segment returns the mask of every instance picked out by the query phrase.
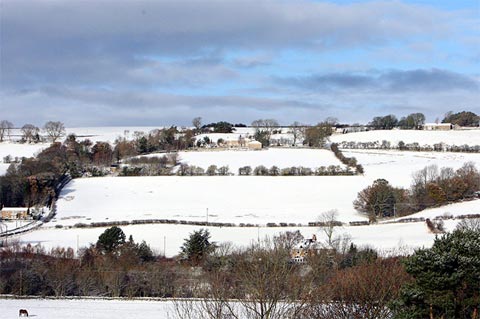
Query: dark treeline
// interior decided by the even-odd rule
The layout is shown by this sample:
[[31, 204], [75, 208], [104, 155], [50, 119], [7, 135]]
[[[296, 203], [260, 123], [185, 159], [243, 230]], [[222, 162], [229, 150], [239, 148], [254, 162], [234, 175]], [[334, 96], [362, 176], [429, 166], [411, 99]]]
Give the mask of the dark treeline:
[[339, 148], [337, 143], [332, 143], [330, 147], [335, 156], [344, 164], [355, 169], [357, 173], [361, 174], [365, 173], [362, 165], [358, 163], [355, 157], [346, 157]]
[[[395, 128], [408, 129], [421, 129], [425, 122], [425, 115], [422, 113], [412, 113], [398, 120], [396, 116], [392, 114], [374, 117], [371, 122], [368, 123], [368, 126], [374, 129], [387, 130]], [[479, 127], [480, 116], [472, 112], [464, 111], [454, 113], [451, 111], [446, 113], [441, 123], [448, 123], [464, 127]], [[438, 118], [435, 122], [439, 122]]]
[[[223, 318], [227, 314], [236, 315], [248, 308], [241, 318], [300, 318], [304, 319], [363, 318], [454, 318], [465, 319], [478, 318], [480, 279], [480, 230], [477, 223], [464, 222], [453, 233], [437, 238], [432, 248], [419, 250], [408, 257], [382, 257], [372, 248], [359, 248], [345, 238], [333, 245], [322, 245], [308, 252], [305, 264], [291, 263], [290, 251], [304, 238], [297, 232], [282, 233], [270, 240], [259, 241], [243, 249], [237, 249], [228, 244], [218, 244], [212, 241], [208, 231], [201, 229], [190, 234], [181, 247], [179, 257], [172, 259], [155, 256], [146, 243], [135, 243], [131, 236], [127, 241], [121, 229], [113, 227], [105, 231], [99, 238], [96, 244], [82, 250], [76, 259], [73, 250], [57, 248], [47, 252], [39, 246], [9, 247], [0, 251], [0, 293], [19, 295], [56, 296], [147, 297], [168, 297], [201, 298], [194, 301], [175, 301], [175, 305], [179, 318]], [[231, 300], [236, 301], [237, 307], [232, 307]]]
[[400, 141], [395, 145], [388, 141], [384, 140], [382, 141], [368, 142], [364, 142], [344, 141], [337, 144], [343, 149], [366, 149], [395, 150], [410, 151], [433, 152], [457, 152], [476, 153], [480, 152], [480, 145], [450, 145], [443, 143], [436, 143], [432, 145], [422, 145], [416, 142], [411, 143], [407, 143]]

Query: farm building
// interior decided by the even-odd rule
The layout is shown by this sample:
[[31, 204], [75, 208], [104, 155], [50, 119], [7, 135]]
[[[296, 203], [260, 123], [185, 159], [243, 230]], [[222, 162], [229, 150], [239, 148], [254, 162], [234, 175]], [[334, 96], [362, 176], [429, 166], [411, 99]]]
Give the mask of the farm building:
[[1, 218], [5, 220], [24, 220], [29, 219], [31, 218], [29, 214], [29, 209], [25, 207], [3, 207], [1, 211]]
[[305, 262], [305, 258], [314, 254], [323, 248], [321, 246], [317, 241], [316, 235], [313, 235], [311, 239], [307, 239], [303, 241], [297, 245], [292, 249], [290, 253], [291, 257], [291, 261], [297, 263], [303, 263]]
[[427, 123], [423, 125], [423, 130], [436, 131], [446, 131], [451, 130], [453, 129], [453, 125], [450, 123]]
[[261, 143], [257, 141], [254, 140], [247, 143], [247, 145], [248, 149], [253, 150], [258, 150], [262, 149], [262, 143]]

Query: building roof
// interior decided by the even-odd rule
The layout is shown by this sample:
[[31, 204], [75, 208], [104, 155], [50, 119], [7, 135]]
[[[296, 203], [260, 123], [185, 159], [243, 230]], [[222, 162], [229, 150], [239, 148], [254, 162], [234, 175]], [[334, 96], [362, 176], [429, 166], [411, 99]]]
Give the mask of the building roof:
[[0, 210], [3, 211], [15, 211], [22, 212], [28, 210], [28, 208], [26, 207], [4, 207]]
[[425, 123], [424, 126], [450, 126], [453, 124], [449, 123]]

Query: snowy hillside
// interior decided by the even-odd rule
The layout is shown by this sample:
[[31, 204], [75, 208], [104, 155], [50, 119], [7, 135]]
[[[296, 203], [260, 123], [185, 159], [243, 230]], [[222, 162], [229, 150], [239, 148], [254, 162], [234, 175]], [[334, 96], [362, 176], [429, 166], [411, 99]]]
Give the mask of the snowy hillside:
[[411, 184], [413, 173], [420, 170], [429, 165], [437, 165], [439, 168], [444, 167], [450, 167], [457, 169], [467, 162], [473, 162], [480, 170], [480, 153], [431, 152], [388, 151], [384, 150], [344, 150], [344, 155], [348, 157], [355, 157], [365, 170], [365, 177], [371, 182], [379, 178], [383, 178], [389, 181], [392, 185], [408, 188]]
[[343, 134], [340, 134], [331, 136], [330, 140], [335, 143], [348, 142], [381, 142], [385, 140], [389, 142], [393, 145], [398, 145], [398, 142], [402, 141], [405, 143], [418, 143], [421, 145], [429, 145], [431, 146], [438, 143], [444, 143], [450, 145], [470, 145], [468, 146], [480, 145], [480, 129], [476, 130], [468, 130], [434, 131], [412, 130], [381, 130]]
[[[431, 246], [436, 235], [428, 230], [424, 222], [404, 223], [382, 224], [366, 226], [344, 226], [335, 228], [335, 236], [349, 236], [356, 245], [373, 247], [385, 253], [402, 250], [402, 253], [410, 253], [416, 248]], [[136, 241], [146, 240], [158, 254], [164, 254], [171, 257], [177, 255], [184, 240], [193, 230], [198, 230], [201, 226], [182, 225], [153, 224], [149, 225], [140, 225], [120, 226], [127, 236], [132, 235]], [[61, 229], [50, 227], [43, 227], [36, 231], [24, 234], [21, 238], [23, 243], [29, 243], [33, 245], [40, 244], [48, 249], [59, 246], [76, 248], [87, 246], [96, 242], [99, 236], [106, 228], [102, 227], [83, 229], [85, 228]], [[266, 236], [271, 237], [282, 232], [299, 230], [306, 238], [310, 238], [315, 233], [320, 241], [326, 241], [325, 234], [317, 227], [207, 227], [210, 231], [215, 242], [230, 242], [239, 247], [244, 247]], [[467, 212], [480, 214], [480, 200], [455, 204], [442, 208], [426, 210], [413, 216], [415, 217], [427, 217], [442, 216], [446, 213]], [[453, 230], [459, 220], [445, 220], [445, 226], [448, 231]]]
[[354, 211], [352, 204], [358, 190], [367, 186], [367, 181], [359, 176], [292, 177], [238, 176], [214, 176], [188, 177], [166, 176], [164, 177], [116, 177], [77, 179], [69, 183], [64, 189], [58, 202], [57, 224], [70, 225], [81, 223], [146, 219], [169, 219], [199, 221], [205, 221], [208, 207], [210, 222], [223, 222], [265, 224], [271, 222], [282, 222], [305, 223], [316, 221], [320, 213], [333, 209], [339, 209], [341, 221], [362, 220], [366, 218]]
[[[237, 227], [209, 227], [214, 241], [231, 241], [238, 245], [246, 245], [264, 235], [273, 235], [282, 231], [300, 229], [307, 238], [320, 231], [316, 228], [296, 227], [262, 227], [268, 223], [306, 224], [317, 220], [320, 214], [331, 209], [338, 209], [338, 219], [343, 222], [366, 220], [365, 216], [355, 212], [352, 203], [358, 192], [378, 178], [386, 178], [393, 186], [410, 187], [412, 173], [432, 164], [457, 168], [470, 160], [480, 167], [480, 154], [468, 153], [387, 151], [383, 150], [344, 150], [345, 156], [355, 157], [365, 170], [365, 174], [360, 176], [311, 176], [301, 177], [209, 176], [191, 177], [170, 176], [158, 177], [111, 177], [75, 179], [64, 188], [59, 199], [56, 219], [40, 229], [15, 238], [25, 243], [41, 243], [47, 247], [62, 246], [79, 247], [94, 243], [105, 227], [87, 229], [66, 227], [81, 223], [166, 219], [202, 222], [207, 221], [207, 208], [209, 222], [248, 223], [262, 226], [249, 228]], [[253, 167], [260, 165], [284, 167], [293, 166], [315, 167], [341, 164], [331, 152], [323, 150], [301, 149], [272, 149], [259, 151], [189, 151], [180, 153], [180, 160], [185, 163], [206, 168], [210, 165], [229, 166], [232, 172], [237, 173], [239, 167], [249, 165]], [[411, 248], [431, 245], [434, 235], [421, 223], [387, 224], [371, 226], [344, 227], [336, 230], [338, 234], [348, 234], [356, 244], [373, 246], [382, 249], [393, 249], [400, 245]], [[201, 226], [164, 224], [122, 226], [138, 241], [145, 240], [160, 253], [165, 245], [168, 257], [175, 255], [187, 234]], [[465, 144], [480, 144], [478, 131], [423, 132], [419, 131], [378, 131], [369, 133], [371, 138], [392, 139], [406, 133], [402, 138], [406, 143], [424, 139], [426, 143], [451, 142], [451, 136]], [[480, 214], [480, 201], [471, 201], [423, 211], [413, 217], [432, 217], [445, 215]], [[74, 129], [76, 134], [96, 140], [108, 140], [112, 142], [119, 136], [132, 136], [134, 131], [141, 130], [147, 132], [154, 128], [129, 128], [127, 133], [123, 128]], [[48, 145], [33, 145], [1, 143], [0, 155], [29, 156]], [[458, 221], [450, 220], [445, 222], [447, 229], [453, 229]], [[340, 137], [361, 137], [364, 133], [345, 134]], [[410, 133], [412, 140], [404, 138]], [[243, 129], [242, 134], [246, 134], [249, 129]]]

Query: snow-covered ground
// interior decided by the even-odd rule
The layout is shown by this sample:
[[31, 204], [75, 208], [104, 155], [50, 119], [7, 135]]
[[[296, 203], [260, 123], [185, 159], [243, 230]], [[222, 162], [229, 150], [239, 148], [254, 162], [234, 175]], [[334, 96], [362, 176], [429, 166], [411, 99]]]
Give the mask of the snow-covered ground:
[[[121, 226], [127, 237], [132, 235], [135, 241], [145, 240], [154, 250], [158, 254], [170, 257], [177, 255], [184, 240], [190, 233], [201, 228], [208, 228], [214, 241], [218, 243], [225, 242], [231, 242], [234, 247], [245, 247], [256, 241], [269, 237], [270, 238], [282, 232], [300, 230], [304, 237], [311, 238], [312, 234], [316, 234], [319, 241], [326, 242], [325, 234], [317, 227], [205, 227], [189, 225], [150, 224], [146, 225], [137, 225]], [[409, 253], [418, 248], [431, 246], [435, 237], [427, 228], [425, 223], [421, 222], [414, 223], [401, 223], [381, 224], [366, 226], [344, 226], [335, 228], [335, 236], [349, 236], [352, 242], [359, 246], [369, 246], [387, 254], [393, 251], [401, 251], [401, 253]], [[42, 229], [19, 236], [9, 237], [10, 242], [20, 240], [25, 244], [40, 244], [48, 249], [59, 246], [77, 248], [85, 247], [95, 243], [106, 227], [61, 229], [51, 227]], [[415, 217], [429, 217], [442, 216], [446, 214], [459, 215], [467, 212], [480, 214], [480, 200], [455, 204], [442, 208], [430, 209], [411, 216]], [[445, 220], [445, 228], [450, 231], [454, 229], [459, 220]]]
[[[352, 203], [358, 192], [377, 178], [385, 178], [396, 186], [410, 187], [412, 173], [428, 165], [448, 166], [456, 168], [471, 160], [480, 166], [480, 154], [474, 154], [355, 150], [346, 152], [345, 156], [355, 156], [365, 167], [365, 176], [318, 176], [296, 177], [217, 176], [185, 177], [175, 176], [153, 177], [112, 177], [75, 179], [65, 187], [58, 202], [58, 213], [56, 219], [40, 229], [20, 237], [21, 242], [40, 243], [48, 247], [61, 246], [77, 247], [77, 239], [80, 247], [95, 242], [104, 228], [82, 229], [56, 229], [56, 225], [72, 226], [78, 223], [150, 219], [169, 219], [193, 221], [206, 221], [208, 207], [208, 222], [219, 222], [247, 223], [263, 225], [270, 222], [304, 224], [317, 220], [320, 214], [331, 209], [338, 209], [338, 220], [345, 222], [366, 220], [365, 216], [355, 212]], [[338, 232], [349, 234], [356, 244], [373, 246], [382, 249], [392, 249], [400, 245], [409, 247], [430, 246], [434, 237], [422, 223], [410, 223], [340, 228]], [[163, 249], [166, 238], [166, 253], [170, 256], [177, 254], [184, 238], [198, 226], [157, 224], [128, 226], [122, 227], [137, 240], [145, 240], [161, 253]], [[282, 228], [255, 227], [251, 228], [210, 227], [214, 241], [231, 241], [238, 245], [246, 245], [264, 235], [272, 235], [281, 231], [301, 229], [305, 237], [309, 237], [319, 229], [298, 227]], [[423, 211], [412, 217], [430, 217], [441, 216], [447, 213], [455, 215], [480, 213], [480, 200]], [[188, 152], [181, 156], [185, 158], [191, 154], [207, 157], [194, 160], [194, 164], [199, 165], [203, 159], [208, 161], [208, 154], [219, 155], [219, 152]], [[458, 221], [449, 219], [445, 224], [452, 229]], [[270, 152], [233, 152], [229, 153], [266, 154]], [[310, 150], [287, 150], [302, 153]]]
[[121, 318], [135, 319], [140, 318], [175, 319], [173, 302], [169, 301], [128, 300], [109, 300], [91, 299], [69, 300], [35, 299], [0, 299], [0, 319], [18, 318], [19, 309], [26, 309], [30, 317], [41, 319], [51, 319], [55, 318], [70, 319], [101, 319]]
[[294, 166], [301, 166], [313, 169], [323, 166], [327, 167], [331, 165], [345, 167], [334, 155], [331, 151], [316, 149], [278, 149], [272, 148], [267, 150], [249, 151], [245, 150], [209, 151], [203, 151], [195, 152], [191, 151], [179, 153], [179, 161], [186, 164], [198, 166], [207, 169], [209, 165], [228, 166], [232, 173], [237, 174], [240, 167], [249, 166], [253, 169], [259, 165], [263, 165], [268, 168], [275, 165], [281, 169]]
[[10, 164], [8, 163], [4, 163], [4, 158], [9, 155], [13, 161], [17, 156], [18, 158], [25, 157], [30, 157], [34, 156], [43, 149], [50, 145], [46, 143], [30, 144], [23, 144], [7, 141], [0, 143], [0, 175], [4, 175]]
[[434, 131], [412, 130], [381, 130], [343, 134], [334, 135], [330, 137], [330, 141], [338, 143], [343, 142], [381, 142], [385, 140], [389, 142], [393, 145], [398, 145], [398, 142], [402, 141], [407, 144], [416, 142], [422, 145], [429, 145], [431, 146], [438, 143], [444, 143], [448, 145], [467, 145], [471, 146], [476, 145], [480, 145], [480, 129], [468, 130]]
[[358, 191], [367, 186], [367, 180], [360, 176], [291, 177], [241, 176], [205, 176], [195, 177], [163, 176], [161, 177], [111, 177], [75, 179], [64, 188], [57, 203], [58, 212], [55, 224], [69, 225], [102, 221], [114, 221], [144, 219], [170, 219], [200, 221], [205, 221], [208, 207], [209, 222], [224, 222], [265, 224], [269, 222], [284, 222], [307, 223], [316, 220], [321, 213], [336, 208], [340, 213], [339, 218], [343, 221], [362, 220], [366, 218], [354, 211], [352, 203]]
[[160, 129], [163, 127], [78, 127], [76, 128], [66, 128], [67, 134], [73, 134], [77, 135], [78, 140], [89, 139], [94, 143], [98, 141], [104, 142], [108, 142], [114, 144], [115, 140], [119, 137], [129, 139], [134, 139], [135, 132], [141, 132], [147, 134], [151, 131], [156, 129]]
[[[366, 151], [362, 150], [345, 152], [346, 156], [355, 156], [365, 168], [365, 174], [361, 176], [309, 176], [305, 177], [219, 176], [182, 177], [176, 176], [152, 177], [116, 177], [76, 179], [65, 187], [58, 202], [58, 215], [54, 224], [71, 225], [82, 223], [144, 219], [171, 219], [197, 221], [205, 221], [208, 207], [210, 222], [224, 222], [265, 224], [269, 222], [306, 223], [316, 220], [321, 213], [333, 209], [338, 209], [340, 220], [345, 222], [366, 219], [354, 210], [352, 203], [358, 192], [378, 178], [385, 178], [393, 185], [407, 188], [411, 185], [412, 174], [428, 165], [448, 166], [456, 168], [471, 160], [480, 168], [480, 154], [402, 152], [398, 151]], [[222, 165], [226, 164], [232, 167], [239, 164], [235, 155], [248, 157], [268, 155], [267, 160], [276, 159], [270, 154], [290, 152], [292, 157], [303, 163], [314, 162], [322, 156], [317, 156], [321, 150], [293, 150], [271, 150], [263, 152], [192, 152], [182, 153], [182, 157], [190, 159], [189, 163], [206, 166], [210, 154], [212, 161], [218, 156], [223, 160]], [[293, 153], [313, 155], [309, 160], [306, 156], [292, 156]], [[278, 162], [287, 161], [289, 156], [279, 156]]]
[[460, 168], [465, 162], [472, 162], [476, 164], [477, 169], [480, 169], [480, 154], [476, 153], [429, 152], [413, 152], [389, 150], [343, 150], [344, 155], [348, 157], [355, 157], [360, 164], [364, 167], [366, 177], [370, 183], [379, 178], [383, 178], [389, 181], [393, 185], [408, 188], [411, 184], [412, 178], [412, 174], [430, 165], [437, 165], [439, 169], [442, 167], [451, 167], [455, 169]]
[[[58, 202], [57, 219], [38, 230], [14, 238], [23, 242], [41, 243], [47, 247], [62, 246], [81, 247], [95, 242], [105, 228], [83, 229], [78, 228], [56, 229], [55, 225], [70, 226], [79, 223], [149, 219], [170, 219], [194, 221], [206, 221], [208, 212], [208, 222], [225, 222], [258, 224], [263, 225], [270, 222], [300, 223], [305, 224], [316, 220], [321, 213], [333, 209], [338, 209], [338, 219], [344, 222], [362, 220], [367, 218], [354, 211], [352, 203], [358, 192], [378, 178], [385, 178], [394, 186], [410, 187], [412, 173], [432, 164], [457, 168], [470, 160], [480, 168], [480, 154], [408, 152], [371, 150], [350, 150], [344, 152], [346, 156], [353, 156], [366, 168], [363, 176], [256, 177], [252, 176], [179, 177], [175, 176], [155, 177], [115, 177], [76, 179], [65, 187]], [[298, 149], [271, 149], [267, 151], [229, 151], [181, 152], [180, 157], [183, 162], [206, 168], [212, 164], [219, 166], [228, 165], [235, 174], [240, 166], [275, 165], [279, 167], [296, 166], [314, 167], [340, 164], [329, 151]], [[430, 246], [435, 236], [428, 232], [423, 223], [410, 223], [340, 228], [336, 232], [349, 234], [356, 244], [373, 246], [382, 249], [391, 249], [400, 245], [411, 247]], [[157, 224], [129, 226], [122, 227], [127, 234], [132, 234], [137, 241], [145, 240], [159, 252], [163, 252], [165, 238], [166, 254], [170, 256], [177, 254], [184, 238], [198, 226]], [[407, 143], [433, 144], [438, 143], [480, 145], [480, 131], [425, 132], [421, 131], [370, 131], [371, 141], [398, 138]], [[319, 230], [314, 228], [268, 228], [264, 227], [244, 228], [222, 228], [210, 227], [213, 239], [218, 242], [231, 241], [239, 245], [246, 245], [264, 235], [272, 235], [281, 231], [301, 229], [306, 238]], [[77, 135], [97, 140], [107, 140], [112, 142], [119, 136], [132, 137], [135, 131], [149, 132], [153, 128], [92, 128], [72, 129]], [[480, 201], [472, 201], [419, 212], [415, 217], [431, 217], [448, 214], [480, 214]], [[26, 150], [30, 145], [7, 143], [0, 143], [0, 155], [31, 156], [45, 145], [32, 145], [35, 149]], [[336, 136], [331, 139], [355, 136], [361, 141], [362, 132]], [[453, 229], [457, 221], [450, 220], [445, 222], [448, 229]], [[238, 134], [246, 134], [252, 129], [239, 129]], [[8, 147], [18, 148], [7, 152]]]

